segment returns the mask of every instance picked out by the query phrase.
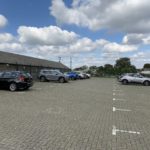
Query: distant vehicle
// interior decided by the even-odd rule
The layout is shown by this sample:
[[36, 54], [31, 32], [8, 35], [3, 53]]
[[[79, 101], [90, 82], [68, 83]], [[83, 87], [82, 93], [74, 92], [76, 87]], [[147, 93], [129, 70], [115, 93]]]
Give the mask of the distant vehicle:
[[87, 78], [91, 78], [91, 74], [85, 73], [86, 77]]
[[85, 79], [86, 78], [85, 74], [79, 71], [75, 71], [78, 75], [79, 79]]
[[150, 84], [150, 78], [145, 77], [140, 74], [136, 73], [131, 73], [133, 74], [127, 74], [120, 78], [119, 79], [120, 82], [122, 82], [122, 84], [135, 83], [144, 84], [142, 85], [149, 86]]
[[41, 70], [38, 76], [38, 78], [39, 78], [41, 82], [50, 81], [57, 81], [61, 83], [68, 82], [68, 76], [62, 73], [58, 70], [54, 70], [50, 69], [51, 70], [46, 69], [42, 69], [44, 70]]
[[6, 88], [10, 90], [11, 91], [15, 91], [19, 89], [23, 89], [27, 90], [28, 89], [32, 86], [33, 86], [33, 81], [32, 76], [28, 73], [27, 73], [20, 71], [6, 71], [4, 72], [0, 72], [0, 87], [2, 88]]
[[79, 79], [79, 75], [75, 72], [69, 72], [65, 74], [70, 78], [68, 79], [74, 80]]
[[77, 74], [78, 72], [79, 79], [87, 79], [91, 77], [91, 75], [83, 72], [78, 71]]

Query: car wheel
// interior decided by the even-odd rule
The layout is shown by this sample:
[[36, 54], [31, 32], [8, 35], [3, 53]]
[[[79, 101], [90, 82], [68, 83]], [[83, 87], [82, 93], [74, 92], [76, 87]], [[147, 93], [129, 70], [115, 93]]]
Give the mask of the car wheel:
[[121, 82], [125, 85], [128, 84], [128, 80], [124, 80]]
[[24, 90], [27, 90], [31, 87], [25, 87]]
[[40, 81], [43, 82], [47, 81], [46, 80], [46, 79], [43, 75], [41, 78], [40, 76]]
[[11, 83], [9, 86], [9, 90], [12, 91], [12, 92], [17, 90], [17, 86], [16, 83]]
[[142, 83], [146, 86], [149, 86], [150, 84], [150, 82], [148, 81], [144, 81], [144, 83]]
[[64, 81], [66, 80], [62, 77], [63, 78], [59, 78], [59, 82], [62, 83], [66, 82]]

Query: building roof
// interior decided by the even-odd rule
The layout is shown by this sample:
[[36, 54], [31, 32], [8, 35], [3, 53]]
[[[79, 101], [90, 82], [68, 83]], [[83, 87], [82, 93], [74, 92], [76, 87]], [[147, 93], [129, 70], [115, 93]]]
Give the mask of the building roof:
[[48, 67], [63, 69], [69, 69], [68, 67], [63, 64], [59, 62], [52, 61], [41, 59], [36, 58], [27, 56], [25, 56], [17, 54], [11, 53], [0, 51], [0, 63], [14, 64], [25, 65], [37, 66]]

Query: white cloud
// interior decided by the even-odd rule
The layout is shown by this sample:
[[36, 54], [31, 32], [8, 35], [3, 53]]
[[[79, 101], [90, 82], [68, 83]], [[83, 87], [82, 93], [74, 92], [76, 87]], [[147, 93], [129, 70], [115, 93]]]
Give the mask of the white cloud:
[[10, 33], [0, 33], [0, 43], [7, 42], [12, 42], [10, 41], [14, 40], [13, 34], [12, 36]]
[[[67, 31], [55, 26], [43, 27], [43, 28], [20, 26], [18, 29], [18, 34], [15, 38], [11, 34], [7, 33], [0, 34], [0, 40], [3, 42], [0, 42], [0, 50], [3, 51], [13, 52], [21, 54], [26, 54], [40, 58], [51, 59], [55, 57], [55, 58], [59, 57], [57, 56], [66, 57], [78, 55], [80, 56], [77, 60], [76, 64], [85, 64], [85, 63], [89, 65], [100, 65], [105, 63], [111, 63], [115, 61], [121, 54], [125, 54], [128, 52], [133, 52], [137, 50], [138, 50], [138, 46], [134, 45], [130, 45], [123, 43], [110, 42], [110, 41], [103, 39], [98, 39], [94, 41], [92, 39], [85, 37], [81, 37], [77, 34], [76, 33]], [[96, 52], [99, 56], [96, 55], [92, 56], [90, 56]]]
[[134, 45], [132, 44], [136, 45], [140, 45], [144, 44], [145, 45], [149, 45], [150, 43], [150, 34], [127, 34], [127, 35], [123, 37], [123, 42], [124, 44], [128, 44], [131, 45], [129, 44]]
[[16, 52], [23, 53], [25, 49], [21, 44], [17, 43], [0, 43], [0, 51], [5, 51], [12, 52]]
[[150, 35], [149, 35], [144, 38], [143, 39], [143, 43], [147, 45], [150, 45]]
[[141, 0], [143, 1], [137, 0], [89, 0], [83, 1], [85, 0], [73, 0], [72, 5], [70, 8], [66, 6], [63, 0], [52, 0], [52, 5], [50, 8], [50, 13], [56, 18], [58, 23], [67, 24], [74, 24], [78, 26], [87, 27], [92, 30], [106, 29], [126, 32], [129, 33], [143, 33], [150, 32], [150, 20], [149, 16], [150, 12], [150, 1], [148, 0]]
[[138, 51], [138, 52], [130, 56], [132, 63], [139, 68], [142, 68], [145, 63], [150, 63], [150, 52], [146, 51]]
[[86, 37], [81, 38], [80, 36], [75, 33], [60, 29], [59, 27], [54, 26], [39, 28], [22, 26], [18, 28], [18, 36], [14, 38], [11, 34], [7, 33], [0, 34], [0, 40], [2, 41], [0, 45], [0, 50], [3, 50], [20, 53], [31, 53], [39, 57], [39, 56], [43, 57], [48, 58], [52, 56], [68, 56], [76, 54], [84, 53], [84, 54], [96, 51], [97, 50], [104, 53], [109, 53], [109, 57], [111, 52], [112, 53], [124, 53], [137, 50], [137, 46], [121, 44], [117, 43], [113, 43], [104, 39], [99, 39], [94, 41]]
[[22, 43], [26, 43], [35, 45], [60, 45], [69, 44], [73, 42], [77, 39], [78, 35], [73, 32], [69, 32], [66, 30], [62, 30], [58, 27], [54, 26], [45, 27], [41, 28], [34, 27], [20, 26], [18, 30], [19, 37], [19, 41]]
[[5, 26], [6, 26], [7, 22], [7, 21], [6, 17], [0, 14], [0, 28], [1, 28]]
[[104, 46], [104, 50], [110, 52], [128, 52], [135, 51], [139, 48], [137, 46], [131, 45], [123, 45], [116, 43], [109, 43], [105, 45]]

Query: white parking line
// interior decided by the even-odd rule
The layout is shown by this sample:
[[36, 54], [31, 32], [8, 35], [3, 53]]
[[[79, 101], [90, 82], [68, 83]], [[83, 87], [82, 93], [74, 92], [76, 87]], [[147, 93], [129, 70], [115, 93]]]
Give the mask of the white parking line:
[[114, 107], [112, 109], [113, 112], [118, 111], [124, 111], [128, 112], [132, 110], [126, 109], [122, 109]]
[[116, 93], [113, 93], [113, 95], [116, 95]]
[[117, 89], [113, 89], [113, 92], [122, 92], [122, 90]]
[[113, 97], [113, 101], [127, 101], [124, 99], [120, 99], [116, 98], [118, 99], [114, 98]]
[[116, 135], [118, 131], [119, 132], [124, 133], [136, 134], [140, 134], [140, 132], [133, 131], [121, 130], [117, 129], [116, 126], [113, 126], [112, 133], [112, 135]]
[[113, 96], [116, 95], [120, 96], [124, 96], [126, 94], [122, 93], [121, 93], [113, 91]]
[[27, 92], [23, 92], [21, 91], [20, 93], [20, 91], [16, 93], [21, 94], [25, 94]]

